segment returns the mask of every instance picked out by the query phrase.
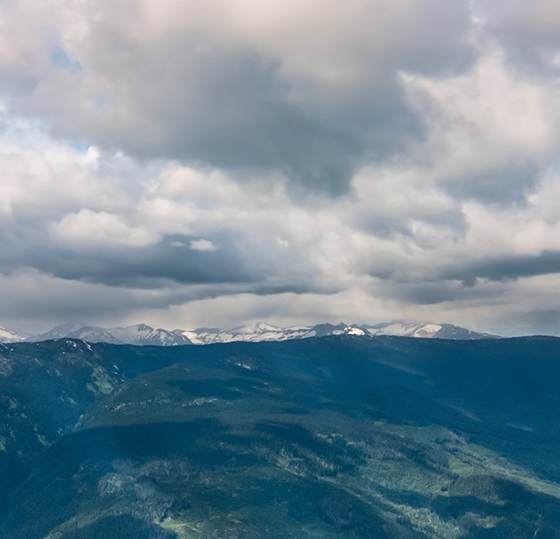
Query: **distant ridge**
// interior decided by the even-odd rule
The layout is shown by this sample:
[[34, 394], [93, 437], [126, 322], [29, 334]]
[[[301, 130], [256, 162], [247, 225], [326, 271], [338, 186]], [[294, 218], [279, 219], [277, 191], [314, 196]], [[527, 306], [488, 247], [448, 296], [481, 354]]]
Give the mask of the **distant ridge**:
[[27, 338], [0, 327], [0, 342], [7, 343], [26, 341], [31, 342], [45, 341], [63, 338], [74, 338], [93, 343], [102, 342], [113, 344], [153, 345], [157, 346], [198, 345], [217, 343], [279, 341], [336, 335], [373, 336], [385, 335], [418, 338], [426, 338], [466, 340], [498, 338], [498, 336], [485, 333], [479, 333], [451, 324], [419, 323], [411, 324], [396, 321], [374, 325], [341, 323], [336, 325], [325, 323], [309, 326], [295, 326], [284, 328], [265, 323], [258, 323], [228, 330], [217, 328], [200, 328], [192, 330], [176, 329], [172, 331], [160, 328], [154, 328], [145, 324], [138, 324], [125, 327], [107, 328], [88, 325], [77, 322], [68, 323], [57, 326], [45, 333]]
[[113, 344], [123, 344], [169, 346], [179, 345], [192, 344], [190, 340], [185, 336], [178, 333], [159, 328], [155, 329], [145, 324], [137, 324], [126, 327], [106, 328], [85, 325], [80, 323], [71, 323], [57, 326], [51, 330], [45, 333], [25, 339], [32, 342], [51, 340], [62, 338], [73, 338], [94, 343], [103, 342]]
[[490, 338], [499, 338], [499, 336], [486, 333], [478, 333], [459, 326], [444, 323], [444, 324], [425, 323], [415, 324], [407, 324], [400, 322], [392, 322], [369, 326], [360, 326], [368, 329], [371, 335], [389, 335], [404, 336], [420, 338], [435, 338], [444, 339], [467, 340]]

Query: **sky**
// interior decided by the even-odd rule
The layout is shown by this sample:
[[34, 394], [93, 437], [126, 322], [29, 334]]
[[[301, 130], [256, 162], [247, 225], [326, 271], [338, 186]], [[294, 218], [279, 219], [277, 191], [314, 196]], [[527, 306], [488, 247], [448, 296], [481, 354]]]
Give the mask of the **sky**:
[[324, 322], [373, 323], [394, 320], [445, 322], [503, 335], [560, 334], [560, 9], [556, 0], [147, 0], [3, 0], [0, 4], [0, 325], [21, 333], [38, 333], [69, 320], [108, 327], [142, 322], [164, 328], [231, 327], [263, 321], [284, 326]]

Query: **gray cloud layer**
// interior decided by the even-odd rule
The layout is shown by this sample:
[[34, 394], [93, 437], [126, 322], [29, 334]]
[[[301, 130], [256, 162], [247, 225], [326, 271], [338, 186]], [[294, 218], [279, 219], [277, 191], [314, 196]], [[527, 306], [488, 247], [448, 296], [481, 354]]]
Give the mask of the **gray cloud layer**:
[[112, 286], [139, 288], [158, 288], [172, 283], [181, 284], [250, 283], [261, 279], [262, 271], [258, 272], [256, 268], [249, 266], [241, 259], [234, 243], [222, 241], [228, 236], [221, 236], [223, 248], [215, 251], [198, 251], [188, 247], [192, 239], [185, 236], [173, 235], [164, 238], [156, 244], [140, 248], [134, 247], [121, 247], [82, 250], [78, 253], [73, 249], [50, 244], [32, 247], [18, 257], [17, 262], [26, 267], [30, 267], [62, 279], [75, 280]]
[[450, 3], [439, 0], [428, 0], [415, 4], [402, 0], [391, 5], [379, 0], [352, 4], [343, 11], [328, 2], [316, 2], [315, 9], [291, 7], [274, 5], [258, 10], [249, 2], [238, 2], [238, 17], [230, 12], [234, 4], [217, 0], [164, 3], [160, 13], [152, 14], [144, 2], [115, 3], [101, 0], [87, 5], [101, 16], [87, 18], [87, 11], [80, 21], [87, 29], [81, 38], [66, 43], [42, 43], [50, 57], [37, 59], [50, 62], [48, 76], [32, 62], [19, 76], [35, 82], [30, 96], [21, 91], [13, 103], [20, 111], [44, 115], [53, 120], [52, 133], [89, 140], [106, 148], [120, 149], [139, 158], [169, 158], [247, 173], [252, 170], [280, 170], [291, 180], [312, 189], [335, 194], [346, 193], [355, 168], [368, 159], [384, 159], [405, 150], [410, 140], [424, 136], [424, 119], [409, 106], [399, 78], [402, 71], [431, 76], [464, 72], [477, 56], [468, 39], [470, 16], [467, 1]]
[[444, 272], [441, 276], [446, 279], [458, 280], [471, 287], [476, 284], [477, 279], [486, 279], [494, 281], [516, 280], [522, 278], [560, 273], [560, 251], [545, 251], [539, 255], [511, 255], [498, 258], [490, 257], [486, 259], [469, 261], [467, 266]]

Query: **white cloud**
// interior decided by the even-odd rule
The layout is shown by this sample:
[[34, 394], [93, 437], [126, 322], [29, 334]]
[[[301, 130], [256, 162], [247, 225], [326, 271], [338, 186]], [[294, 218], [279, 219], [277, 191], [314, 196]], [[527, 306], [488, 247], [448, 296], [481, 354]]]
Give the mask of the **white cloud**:
[[190, 248], [194, 250], [201, 251], [212, 251], [216, 250], [217, 247], [210, 241], [205, 239], [200, 239], [198, 240], [192, 240], [190, 243]]
[[135, 247], [143, 247], [156, 243], [160, 240], [160, 236], [144, 226], [134, 227], [126, 224], [120, 216], [103, 212], [94, 212], [87, 209], [83, 209], [78, 212], [65, 215], [61, 220], [51, 225], [51, 231], [55, 238], [63, 241], [67, 241], [82, 247], [110, 245], [119, 245]]
[[482, 50], [480, 59], [472, 71], [458, 77], [435, 79], [416, 77], [405, 77], [412, 101], [424, 114], [428, 122], [427, 140], [417, 145], [415, 150], [417, 163], [426, 167], [425, 174], [429, 174], [435, 182], [459, 196], [473, 197], [494, 202], [520, 200], [537, 184], [539, 171], [551, 165], [557, 158], [560, 147], [560, 100], [555, 82], [543, 81], [526, 75], [508, 63], [502, 50], [490, 47]]

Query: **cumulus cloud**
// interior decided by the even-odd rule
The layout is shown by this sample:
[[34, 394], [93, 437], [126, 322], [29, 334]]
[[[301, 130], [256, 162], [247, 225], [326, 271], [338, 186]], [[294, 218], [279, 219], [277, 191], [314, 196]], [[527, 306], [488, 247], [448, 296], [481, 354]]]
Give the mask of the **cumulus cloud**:
[[547, 0], [486, 1], [402, 0], [332, 1], [177, 0], [111, 2], [107, 0], [16, 0], [0, 5], [0, 289], [5, 294], [0, 323], [27, 331], [69, 318], [115, 324], [142, 321], [170, 326], [233, 325], [265, 318], [278, 323], [345, 320], [371, 322], [400, 318], [453, 322], [477, 329], [508, 333], [539, 330], [560, 333], [555, 296], [560, 250], [560, 98], [556, 87], [560, 68], [559, 11]]
[[523, 201], [528, 192], [532, 191], [539, 180], [539, 173], [556, 160], [560, 141], [560, 103], [554, 90], [555, 83], [524, 77], [516, 67], [507, 63], [502, 50], [491, 47], [484, 49], [477, 63], [468, 73], [443, 79], [432, 79], [420, 77], [404, 77], [412, 100], [432, 125], [426, 140], [417, 146], [418, 162], [426, 166], [441, 188], [449, 192], [456, 198], [472, 198], [491, 203], [507, 203]]
[[66, 242], [89, 245], [117, 245], [133, 247], [142, 247], [157, 243], [160, 239], [158, 234], [144, 226], [136, 227], [130, 226], [122, 220], [120, 216], [104, 212], [95, 212], [83, 208], [80, 212], [67, 214], [59, 221], [52, 224], [51, 231], [54, 237]]

